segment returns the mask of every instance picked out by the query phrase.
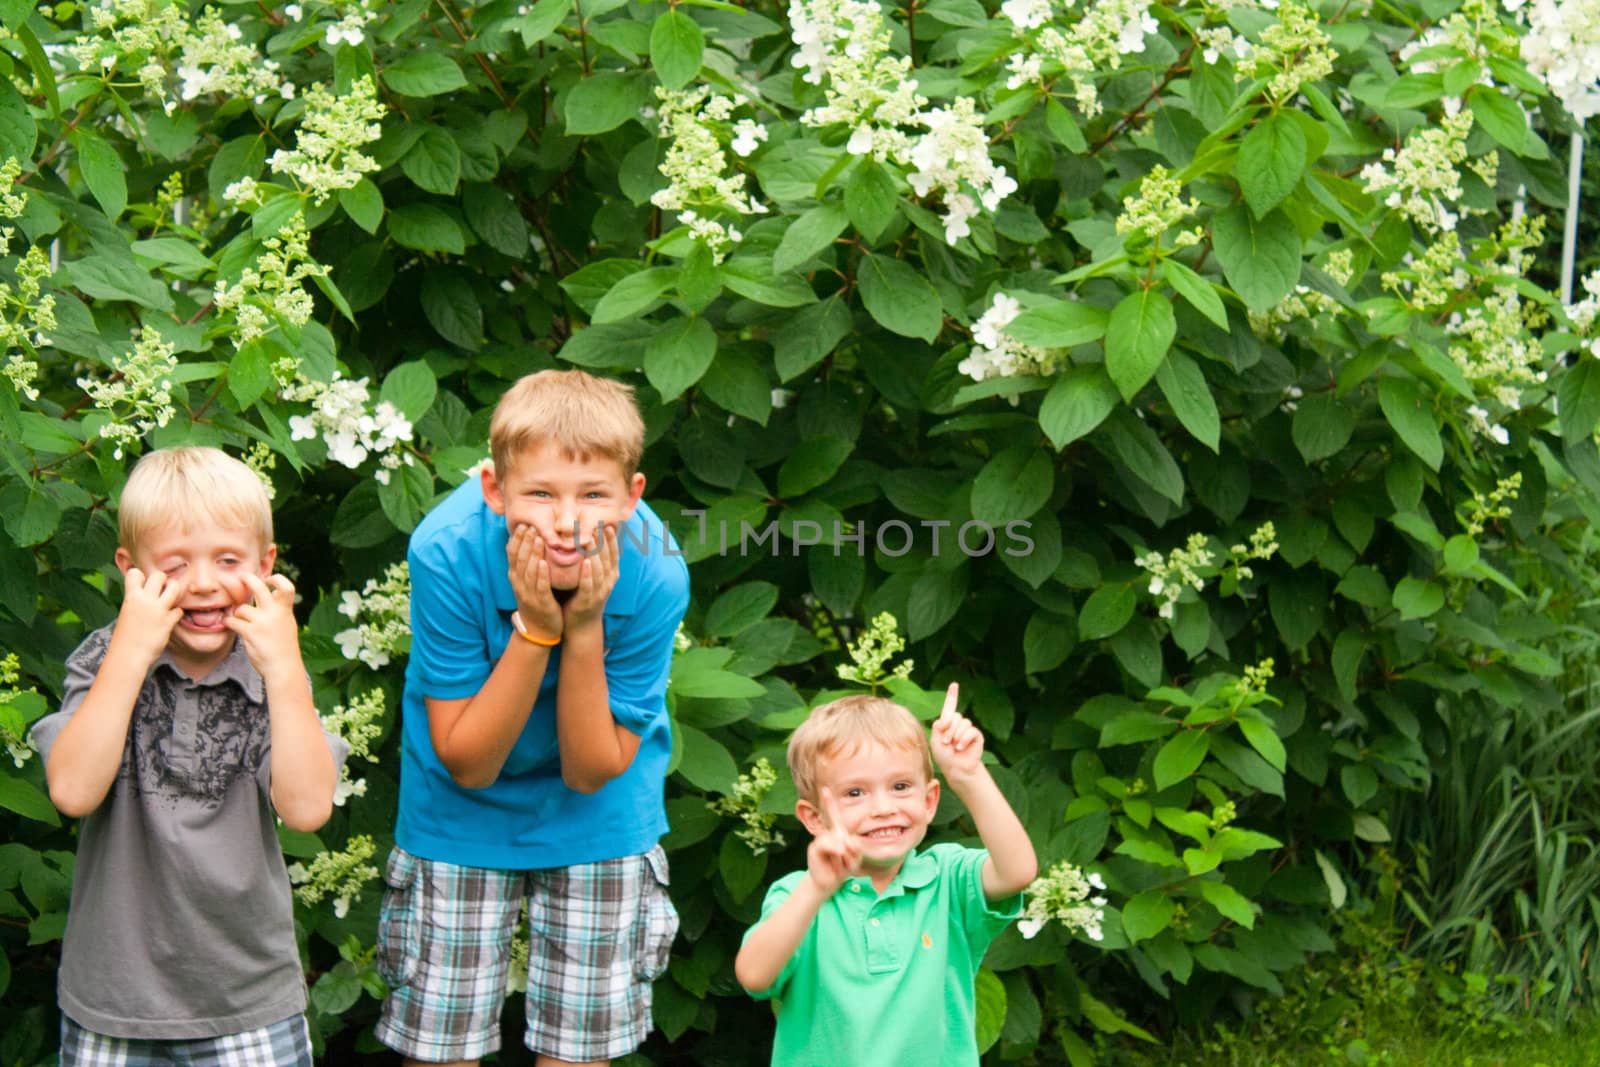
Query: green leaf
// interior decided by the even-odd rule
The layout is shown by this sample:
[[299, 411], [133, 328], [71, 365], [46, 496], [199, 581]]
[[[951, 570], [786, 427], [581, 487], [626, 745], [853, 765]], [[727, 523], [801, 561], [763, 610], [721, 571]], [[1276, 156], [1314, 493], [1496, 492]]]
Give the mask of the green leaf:
[[1293, 416], [1292, 435], [1297, 450], [1308, 464], [1335, 455], [1342, 450], [1349, 441], [1355, 425], [1354, 413], [1338, 398], [1323, 392], [1302, 398]]
[[398, 61], [384, 68], [381, 75], [383, 81], [389, 88], [400, 95], [412, 97], [427, 97], [448, 93], [467, 87], [467, 80], [454, 60], [443, 50], [418, 50], [405, 55]]
[[1054, 300], [1027, 308], [1006, 325], [1004, 333], [1020, 342], [1046, 348], [1068, 348], [1098, 340], [1106, 334], [1109, 316], [1103, 308], [1077, 301]]
[[[682, 754], [676, 769], [690, 784], [706, 793], [729, 793], [738, 775], [738, 768], [733, 758], [722, 744], [696, 728], [676, 723], [673, 729], [682, 737]], [[669, 690], [675, 688], [676, 681], [669, 683]]]
[[228, 364], [227, 379], [230, 392], [241, 410], [250, 406], [277, 383], [270, 365], [282, 349], [273, 344], [271, 356], [264, 341], [259, 339], [248, 343], [238, 350]]
[[645, 346], [643, 366], [647, 378], [660, 394], [663, 402], [670, 401], [701, 379], [715, 357], [718, 341], [716, 332], [705, 319], [698, 317], [681, 317], [664, 324]]
[[1560, 377], [1558, 388], [1559, 422], [1563, 439], [1569, 442], [1577, 442], [1589, 439], [1600, 424], [1600, 361], [1592, 358], [1581, 358]]
[[924, 277], [908, 264], [885, 255], [867, 255], [859, 265], [858, 280], [862, 302], [873, 319], [893, 333], [933, 342], [942, 328], [943, 312], [938, 293]]
[[1325, 885], [1329, 892], [1331, 906], [1335, 910], [1342, 908], [1347, 898], [1348, 890], [1335, 864], [1318, 849], [1314, 855]]
[[1458, 534], [1451, 537], [1444, 546], [1443, 557], [1446, 570], [1451, 573], [1464, 575], [1470, 573], [1479, 560], [1480, 552], [1477, 542], [1468, 534]]
[[1372, 768], [1364, 764], [1347, 764], [1341, 770], [1340, 775], [1341, 785], [1346, 796], [1353, 807], [1360, 807], [1377, 794], [1379, 785], [1376, 773]]
[[1385, 418], [1405, 445], [1434, 470], [1439, 470], [1443, 459], [1443, 447], [1437, 415], [1428, 403], [1421, 387], [1415, 380], [1384, 376], [1379, 383], [1379, 402]]
[[1173, 257], [1168, 257], [1162, 260], [1163, 275], [1175, 291], [1210, 320], [1226, 332], [1230, 328], [1225, 305], [1215, 285]]
[[1085, 603], [1079, 614], [1078, 621], [1079, 637], [1083, 640], [1097, 640], [1109, 637], [1122, 630], [1133, 616], [1137, 601], [1137, 594], [1132, 585], [1127, 583], [1117, 583], [1097, 588]]
[[994, 1045], [1003, 1030], [1007, 1009], [1007, 998], [1004, 985], [994, 973], [986, 968], [981, 968], [975, 977], [975, 1026], [977, 1051], [980, 1055]]
[[379, 392], [379, 400], [391, 403], [414, 423], [422, 419], [432, 406], [437, 393], [437, 381], [433, 371], [424, 360], [412, 360], [395, 367], [385, 378]]
[[1348, 628], [1339, 634], [1332, 651], [1331, 664], [1341, 697], [1348, 702], [1354, 702], [1358, 692], [1357, 684], [1360, 664], [1368, 644], [1360, 631], [1354, 628]]
[[1250, 208], [1257, 219], [1261, 219], [1287, 197], [1299, 182], [1308, 164], [1306, 137], [1298, 122], [1287, 112], [1276, 111], [1254, 127], [1241, 143], [1235, 172]]
[[1140, 288], [1124, 297], [1111, 313], [1105, 339], [1105, 362], [1107, 372], [1125, 400], [1129, 402], [1150, 379], [1165, 358], [1176, 334], [1176, 322], [1171, 303], [1164, 295], [1152, 288]]
[[765, 426], [772, 412], [772, 387], [765, 368], [765, 360], [759, 360], [744, 349], [722, 350], [701, 380], [700, 386], [704, 394], [724, 409]]
[[1303, 648], [1320, 629], [1326, 605], [1326, 593], [1320, 577], [1303, 570], [1298, 570], [1270, 584], [1268, 592], [1269, 612], [1285, 644], [1292, 649]]
[[1437, 613], [1444, 605], [1444, 590], [1436, 583], [1408, 576], [1396, 585], [1393, 595], [1393, 605], [1405, 620], [1425, 618]]
[[1098, 744], [1101, 748], [1140, 743], [1165, 737], [1179, 728], [1179, 723], [1172, 718], [1142, 709], [1129, 709], [1121, 712], [1101, 729]]
[[774, 339], [774, 361], [780, 381], [787, 382], [795, 379], [830, 354], [838, 343], [851, 333], [853, 326], [851, 313], [841, 297], [836, 294], [825, 300], [804, 309], [779, 328]]
[[1282, 741], [1269, 723], [1261, 719], [1246, 716], [1242, 716], [1239, 720], [1240, 729], [1251, 746], [1278, 772], [1283, 773], [1286, 769], [1286, 751]]
[[773, 257], [773, 271], [783, 273], [795, 269], [831, 245], [849, 223], [849, 218], [843, 205], [836, 201], [829, 201], [810, 209], [796, 219], [785, 232]]
[[1476, 124], [1483, 129], [1496, 141], [1517, 155], [1524, 154], [1529, 132], [1523, 105], [1509, 94], [1495, 88], [1476, 86], [1468, 97], [1467, 102]]
[[483, 343], [483, 311], [473, 287], [464, 272], [453, 269], [434, 269], [425, 275], [421, 286], [420, 301], [424, 315], [441, 337], [460, 348], [475, 352]]
[[446, 196], [454, 196], [461, 174], [461, 153], [456, 141], [442, 128], [428, 124], [400, 162], [401, 170], [419, 187], [426, 191]]
[[1166, 893], [1157, 888], [1138, 893], [1127, 901], [1122, 910], [1122, 924], [1129, 941], [1134, 943], [1154, 937], [1167, 927], [1176, 912], [1176, 902]]
[[845, 187], [843, 201], [849, 220], [869, 242], [876, 241], [894, 218], [897, 210], [899, 195], [894, 180], [887, 170], [867, 155], [855, 169]]
[[462, 206], [467, 222], [480, 239], [496, 251], [515, 258], [526, 257], [529, 249], [529, 232], [528, 225], [511, 194], [497, 186], [485, 183], [469, 183], [463, 189]]
[[387, 224], [389, 233], [398, 244], [418, 251], [445, 253], [459, 255], [465, 251], [465, 236], [455, 219], [438, 206], [426, 203], [411, 203], [392, 209], [389, 214]]
[[59, 817], [54, 806], [46, 795], [31, 784], [8, 773], [0, 772], [0, 806], [28, 818], [54, 826], [60, 826]]
[[1219, 450], [1220, 430], [1220, 416], [1208, 383], [1199, 365], [1183, 352], [1173, 351], [1160, 366], [1156, 374], [1157, 384], [1181, 424], [1199, 441], [1215, 452]]
[[778, 496], [783, 499], [794, 499], [825, 483], [834, 476], [853, 450], [853, 443], [831, 434], [803, 439], [786, 458], [779, 470], [777, 478]]
[[722, 265], [723, 281], [727, 288], [740, 295], [770, 307], [788, 308], [805, 306], [814, 303], [817, 298], [806, 279], [795, 273], [773, 274], [770, 261], [766, 256], [748, 255], [730, 258]]
[[1032, 516], [1048, 501], [1054, 488], [1053, 460], [1050, 454], [1036, 447], [1018, 446], [1004, 451], [990, 459], [976, 476], [972, 487], [971, 504], [973, 517], [997, 527]]
[[1253, 929], [1256, 915], [1256, 909], [1252, 902], [1232, 886], [1220, 881], [1201, 880], [1197, 883], [1201, 896], [1226, 918], [1248, 929]]
[[1046, 119], [1047, 127], [1053, 137], [1073, 154], [1081, 154], [1087, 151], [1088, 145], [1078, 125], [1064, 106], [1052, 96], [1048, 101], [1046, 108]]
[[648, 268], [621, 277], [596, 304], [592, 320], [595, 325], [602, 325], [634, 318], [643, 314], [657, 305], [677, 281], [677, 271], [670, 268]]
[[131, 255], [96, 252], [83, 259], [64, 265], [69, 277], [60, 279], [74, 286], [87, 295], [98, 300], [128, 300], [154, 310], [170, 312], [173, 308], [171, 292], [163, 283], [138, 266]]
[[71, 140], [76, 150], [79, 169], [85, 183], [109, 219], [115, 220], [120, 216], [128, 201], [125, 165], [116, 150], [97, 134], [84, 128], [73, 131]]
[[601, 134], [614, 129], [630, 119], [637, 119], [649, 92], [647, 83], [633, 74], [615, 71], [603, 71], [580, 80], [565, 97], [565, 116], [567, 133], [574, 136]]
[[928, 570], [917, 578], [911, 588], [907, 603], [907, 635], [910, 641], [920, 641], [933, 635], [953, 619], [965, 601], [970, 576], [968, 567], [963, 565], [953, 570]]
[[356, 185], [338, 192], [339, 201], [349, 218], [370, 234], [376, 234], [383, 217], [384, 203], [382, 195], [375, 184], [367, 178], [362, 178]]
[[385, 517], [402, 533], [409, 533], [421, 519], [432, 502], [433, 495], [431, 477], [421, 464], [403, 465], [392, 473], [389, 482], [379, 484], [377, 492], [379, 504]]
[[1203, 730], [1191, 729], [1182, 731], [1165, 742], [1155, 756], [1152, 767], [1155, 788], [1158, 792], [1190, 777], [1203, 761], [1210, 747], [1210, 734]]
[[1030, 675], [1044, 673], [1061, 665], [1077, 644], [1072, 620], [1041, 609], [1031, 615], [1025, 628], [1023, 642], [1025, 671]]
[[1038, 418], [1040, 426], [1057, 450], [1093, 431], [1120, 402], [1120, 394], [1099, 365], [1070, 366], [1054, 383], [1041, 404]]
[[1278, 210], [1257, 221], [1245, 204], [1237, 204], [1213, 216], [1212, 231], [1213, 246], [1228, 282], [1251, 309], [1260, 312], [1267, 311], [1292, 292], [1300, 280], [1302, 243], [1293, 222]]
[[1104, 434], [1104, 441], [1110, 452], [1127, 468], [1129, 473], [1175, 504], [1182, 504], [1184, 492], [1183, 475], [1171, 453], [1154, 430], [1124, 407], [1108, 417]]
[[767, 616], [778, 600], [778, 587], [769, 582], [755, 581], [737, 585], [720, 595], [706, 611], [705, 632], [712, 637], [730, 638], [746, 630]]
[[726, 834], [719, 849], [718, 871], [733, 900], [741, 901], [748, 897], [760, 884], [765, 873], [767, 858], [767, 853], [754, 854], [748, 845], [734, 834]]
[[0, 78], [0, 160], [13, 156], [21, 161], [32, 160], [37, 136], [37, 126], [30, 112], [26, 101], [19, 92], [10, 77]]
[[649, 47], [651, 62], [662, 85], [668, 89], [680, 89], [694, 79], [701, 69], [705, 43], [704, 35], [699, 25], [679, 8], [670, 8], [656, 18], [650, 34]]
[[550, 36], [562, 23], [570, 12], [572, 7], [572, 0], [540, 0], [521, 18], [518, 26], [525, 48], [531, 49], [537, 44]]

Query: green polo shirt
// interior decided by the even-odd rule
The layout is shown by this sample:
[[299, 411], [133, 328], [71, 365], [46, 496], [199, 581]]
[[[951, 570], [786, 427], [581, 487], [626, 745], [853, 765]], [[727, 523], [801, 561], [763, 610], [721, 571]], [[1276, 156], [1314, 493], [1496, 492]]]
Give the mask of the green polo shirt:
[[[978, 1067], [975, 1031], [975, 974], [990, 943], [1021, 910], [1021, 894], [992, 905], [984, 897], [981, 874], [987, 851], [937, 843], [924, 852], [913, 852], [880, 897], [867, 876], [849, 879], [820, 910], [807, 934], [770, 989], [756, 997], [775, 999], [778, 1021], [771, 1064], [777, 1067]], [[763, 903], [763, 921], [784, 901], [806, 873], [787, 874], [770, 888]], [[942, 1018], [932, 1016], [933, 1005], [942, 1005]]]

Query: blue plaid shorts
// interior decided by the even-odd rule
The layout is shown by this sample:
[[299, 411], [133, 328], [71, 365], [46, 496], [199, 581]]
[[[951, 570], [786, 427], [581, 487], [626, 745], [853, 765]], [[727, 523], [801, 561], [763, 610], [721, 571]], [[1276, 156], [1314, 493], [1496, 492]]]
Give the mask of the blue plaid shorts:
[[60, 1067], [313, 1067], [312, 1049], [306, 1018], [300, 1014], [257, 1029], [213, 1038], [156, 1040], [110, 1037], [87, 1030], [63, 1014], [61, 1028]]
[[433, 1062], [478, 1059], [500, 1048], [499, 1019], [508, 988], [514, 937], [526, 901], [528, 944], [525, 1044], [534, 1052], [567, 1062], [614, 1060], [638, 1048], [651, 1029], [651, 983], [665, 971], [679, 921], [667, 891], [668, 873], [665, 852], [658, 846], [642, 855], [553, 869], [505, 870], [474, 868], [418, 858], [396, 847], [387, 861], [385, 897], [381, 906], [376, 964], [390, 988], [375, 1033], [382, 1043], [414, 1059]]

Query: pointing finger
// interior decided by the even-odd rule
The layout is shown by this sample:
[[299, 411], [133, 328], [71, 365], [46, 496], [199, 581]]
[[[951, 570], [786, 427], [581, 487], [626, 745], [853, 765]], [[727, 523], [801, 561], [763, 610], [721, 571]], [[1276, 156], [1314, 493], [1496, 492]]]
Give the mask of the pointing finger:
[[944, 703], [939, 717], [940, 721], [948, 720], [955, 712], [959, 697], [959, 683], [951, 682], [947, 688]]
[[837, 800], [832, 791], [827, 787], [822, 787], [820, 794], [824, 814], [829, 828], [835, 828], [841, 825], [842, 821], [839, 810]]

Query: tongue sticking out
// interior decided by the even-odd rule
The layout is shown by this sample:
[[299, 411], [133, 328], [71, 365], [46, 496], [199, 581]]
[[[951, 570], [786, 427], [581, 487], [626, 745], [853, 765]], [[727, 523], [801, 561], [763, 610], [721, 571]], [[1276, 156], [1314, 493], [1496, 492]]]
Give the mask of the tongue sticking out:
[[216, 629], [221, 627], [226, 616], [225, 610], [219, 609], [209, 609], [211, 610], [193, 611], [185, 612], [184, 618], [189, 625], [201, 629]]

